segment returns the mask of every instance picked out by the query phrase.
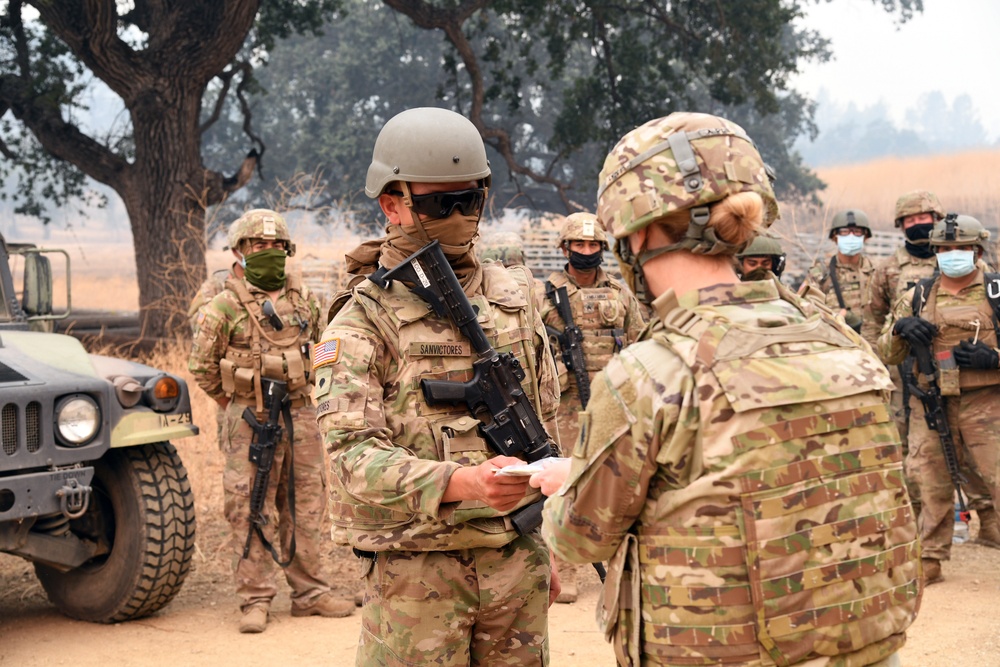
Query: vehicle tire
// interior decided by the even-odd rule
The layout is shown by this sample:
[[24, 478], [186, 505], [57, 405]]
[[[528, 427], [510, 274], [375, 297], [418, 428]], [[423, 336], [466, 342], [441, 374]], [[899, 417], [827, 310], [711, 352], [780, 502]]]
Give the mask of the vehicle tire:
[[194, 548], [195, 522], [193, 496], [186, 471], [174, 447], [168, 442], [111, 450], [96, 464], [90, 507], [84, 516], [71, 522], [71, 530], [81, 538], [107, 544], [108, 551], [68, 573], [37, 563], [35, 570], [51, 602], [67, 615], [85, 621], [111, 623], [142, 617], [158, 611], [174, 598], [188, 574]]

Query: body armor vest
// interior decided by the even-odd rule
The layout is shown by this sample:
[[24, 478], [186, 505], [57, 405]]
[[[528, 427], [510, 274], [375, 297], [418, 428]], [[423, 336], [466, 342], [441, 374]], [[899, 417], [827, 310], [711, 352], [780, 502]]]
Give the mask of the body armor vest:
[[894, 291], [892, 297], [892, 302], [888, 305], [891, 307], [899, 297], [915, 286], [918, 282], [935, 274], [938, 269], [936, 257], [919, 258], [909, 254], [904, 247], [897, 250], [894, 256], [894, 265], [891, 270], [887, 272], [890, 284], [894, 285]]
[[[472, 344], [449, 319], [436, 316], [427, 303], [397, 280], [384, 290], [367, 280], [357, 287], [352, 297], [378, 329], [393, 359], [383, 378], [386, 390], [383, 409], [390, 440], [419, 458], [435, 461], [451, 461], [471, 467], [495, 456], [478, 432], [479, 420], [470, 415], [465, 405], [427, 405], [419, 383], [424, 379], [467, 381], [472, 378]], [[479, 501], [464, 501], [442, 519], [400, 513], [358, 502], [335, 483], [332, 488], [331, 514], [335, 525], [346, 530], [351, 545], [375, 551], [386, 549], [425, 550], [458, 549], [504, 546], [517, 536], [507, 516]], [[543, 331], [532, 329], [534, 307], [528, 299], [530, 276], [518, 267], [507, 269], [496, 262], [483, 265], [483, 293], [470, 298], [479, 322], [497, 353], [513, 352], [526, 372], [522, 387], [543, 420], [537, 385], [535, 342], [545, 340]], [[514, 510], [541, 498], [537, 490], [523, 499]]]
[[757, 319], [751, 309], [717, 307], [675, 308], [652, 333], [652, 339], [629, 348], [656, 382], [678, 387], [677, 378], [659, 378], [657, 372], [677, 365], [663, 361], [679, 357], [690, 370], [699, 419], [691, 482], [679, 488], [657, 474], [650, 482], [646, 505], [610, 564], [603, 613], [607, 633], [614, 636], [620, 664], [720, 665], [789, 665], [824, 656], [853, 656], [841, 664], [869, 665], [900, 649], [919, 602], [918, 547], [915, 521], [904, 485], [899, 438], [884, 400], [892, 382], [882, 364], [858, 347], [858, 338], [844, 325], [817, 313], [805, 318], [788, 291], [780, 289], [788, 314]]
[[[621, 286], [606, 277], [602, 284], [589, 287], [578, 287], [564, 271], [552, 273], [548, 280], [555, 288], [566, 287], [574, 322], [583, 332], [583, 350], [586, 369], [591, 379], [606, 366], [611, 357], [623, 346], [625, 334], [625, 319], [627, 315], [627, 306], [620, 298]], [[547, 298], [542, 312], [545, 323], [561, 331], [566, 326], [554, 305]], [[561, 375], [563, 371], [561, 358], [557, 353], [556, 357]]]
[[234, 293], [247, 313], [249, 321], [246, 327], [231, 337], [225, 355], [219, 362], [223, 391], [235, 401], [241, 404], [252, 406], [259, 412], [265, 410], [260, 379], [264, 377], [286, 382], [293, 407], [308, 405], [310, 392], [308, 371], [312, 368], [310, 361], [311, 314], [308, 305], [301, 297], [301, 289], [296, 276], [289, 276], [283, 293], [273, 305], [277, 316], [283, 324], [282, 330], [277, 330], [243, 280], [231, 278], [226, 281], [226, 288]]
[[[820, 266], [818, 271], [822, 274], [818, 285], [825, 295], [825, 305], [835, 311], [845, 308], [859, 315], [862, 311], [862, 307], [873, 270], [872, 261], [866, 256], [862, 255], [858, 266], [853, 266], [842, 264], [838, 261], [838, 257], [834, 255], [827, 266]], [[833, 267], [843, 300], [843, 305], [839, 301], [833, 283], [834, 277], [828, 267]]]

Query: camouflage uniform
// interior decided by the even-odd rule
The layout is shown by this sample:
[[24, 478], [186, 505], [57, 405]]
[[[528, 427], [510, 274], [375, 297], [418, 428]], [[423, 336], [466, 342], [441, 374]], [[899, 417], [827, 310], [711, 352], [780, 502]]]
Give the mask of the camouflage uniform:
[[518, 234], [511, 232], [498, 232], [484, 235], [476, 245], [476, 253], [482, 262], [491, 260], [501, 262], [504, 266], [521, 265], [525, 264], [523, 248], [523, 240]]
[[[993, 507], [998, 493], [998, 445], [1000, 438], [1000, 371], [959, 369], [957, 382], [949, 382], [946, 372], [939, 382], [945, 397], [948, 422], [955, 441], [957, 455], [978, 494], [969, 493], [969, 507], [980, 512]], [[922, 503], [920, 518], [923, 557], [939, 561], [949, 560], [954, 526], [954, 486], [945, 465], [939, 436], [926, 425], [922, 403], [911, 396], [910, 445], [906, 463], [908, 471], [919, 487]], [[971, 283], [954, 295], [939, 289], [939, 277], [928, 292], [919, 316], [939, 327], [932, 343], [934, 354], [945, 354], [960, 342], [977, 336], [979, 340], [994, 348], [999, 347], [993, 322], [993, 311], [986, 297], [983, 271], [977, 268], [977, 275]], [[896, 303], [879, 341], [881, 354], [887, 363], [903, 363], [909, 352], [909, 344], [893, 332], [895, 321], [913, 315], [913, 288]], [[918, 383], [927, 387], [922, 377]]]
[[225, 284], [228, 279], [236, 277], [233, 267], [229, 269], [223, 269], [215, 271], [202, 283], [191, 302], [187, 312], [187, 316], [193, 334], [197, 335], [200, 314], [203, 307], [210, 303], [215, 297], [225, 289]]
[[[866, 255], [861, 255], [857, 267], [840, 263], [835, 255], [832, 259], [844, 304], [848, 312], [845, 318], [850, 325], [852, 316], [861, 318], [861, 335], [870, 345], [874, 346], [881, 330], [879, 325], [864, 317], [864, 299], [868, 291], [868, 285], [875, 270], [872, 262]], [[825, 295], [825, 305], [834, 312], [839, 312], [841, 309], [829, 270], [830, 260], [819, 260], [809, 269], [807, 281]]]
[[268, 605], [278, 591], [273, 579], [275, 564], [259, 539], [254, 538], [248, 558], [241, 558], [249, 529], [249, 498], [257, 467], [248, 460], [252, 431], [241, 415], [248, 406], [262, 424], [267, 418], [259, 388], [260, 377], [286, 381], [290, 392], [294, 430], [294, 452], [289, 450], [287, 430], [277, 448], [264, 511], [269, 520], [263, 529], [266, 537], [283, 554], [288, 553], [293, 529], [289, 496], [291, 478], [294, 474], [295, 556], [283, 572], [292, 590], [293, 614], [312, 608], [331, 592], [320, 567], [320, 539], [327, 499], [324, 453], [309, 395], [311, 386], [308, 377], [308, 344], [317, 338], [320, 318], [318, 302], [298, 280], [290, 277], [272, 304], [284, 327], [278, 332], [260, 309], [270, 296], [244, 279], [229, 278], [224, 290], [203, 307], [188, 366], [200, 387], [213, 399], [231, 398], [224, 411], [221, 447], [226, 459], [223, 480], [225, 515], [231, 527], [231, 544], [237, 591], [242, 611], [256, 605]]
[[[915, 522], [905, 489], [898, 437], [884, 400], [891, 383], [887, 371], [851, 329], [772, 280], [706, 286], [677, 295], [668, 288], [653, 303], [656, 316], [639, 341], [614, 358], [596, 379], [565, 483], [545, 505], [543, 535], [555, 554], [578, 563], [611, 558], [598, 617], [621, 665], [888, 665], [905, 641], [905, 630], [915, 616], [921, 591]], [[623, 270], [645, 271], [642, 261], [655, 253], [732, 254], [739, 250], [716, 237], [698, 207], [750, 190], [770, 205], [775, 202], [760, 156], [740, 127], [712, 116], [678, 113], [650, 122], [625, 136], [605, 160], [598, 206], [602, 220], [610, 220]], [[669, 244], [629, 255], [631, 235], [662, 217], [662, 207], [692, 208], [687, 234]], [[777, 213], [765, 213], [765, 226]]]

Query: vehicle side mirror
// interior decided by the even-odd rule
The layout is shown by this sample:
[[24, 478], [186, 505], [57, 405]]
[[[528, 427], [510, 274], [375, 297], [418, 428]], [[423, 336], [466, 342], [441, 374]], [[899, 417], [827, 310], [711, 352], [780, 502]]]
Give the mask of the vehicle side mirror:
[[51, 263], [49, 259], [43, 255], [33, 252], [24, 254], [24, 278], [22, 308], [28, 316], [51, 315], [53, 307], [53, 284]]

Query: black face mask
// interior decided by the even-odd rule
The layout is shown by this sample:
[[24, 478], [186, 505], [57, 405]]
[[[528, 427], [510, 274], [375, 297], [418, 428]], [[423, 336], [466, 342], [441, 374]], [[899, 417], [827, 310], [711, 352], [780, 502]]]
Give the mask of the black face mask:
[[569, 262], [572, 267], [581, 271], [585, 271], [594, 270], [602, 264], [604, 254], [600, 251], [592, 254], [583, 254], [572, 251], [569, 252]]
[[906, 238], [905, 247], [908, 253], [917, 258], [926, 259], [933, 256], [934, 252], [927, 242], [930, 234], [933, 228], [933, 223], [926, 223], [912, 226], [903, 230]]

